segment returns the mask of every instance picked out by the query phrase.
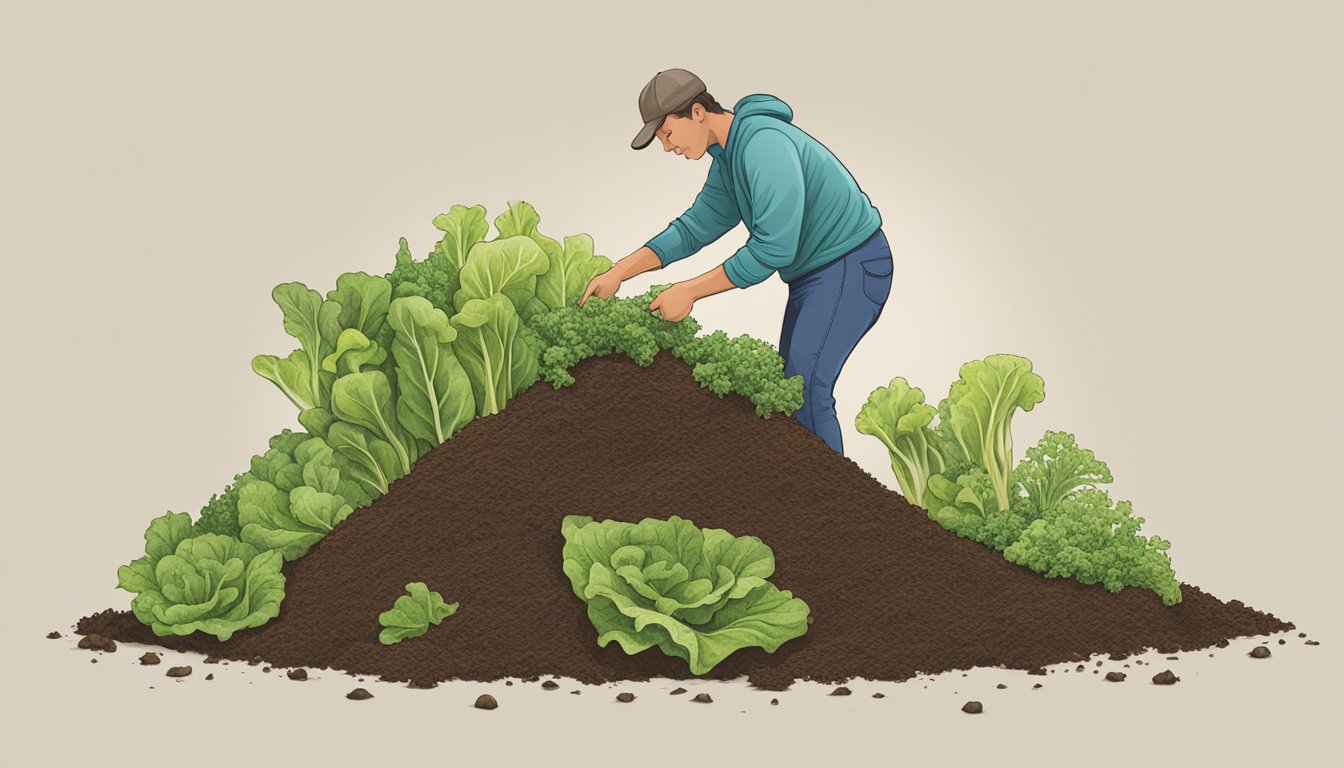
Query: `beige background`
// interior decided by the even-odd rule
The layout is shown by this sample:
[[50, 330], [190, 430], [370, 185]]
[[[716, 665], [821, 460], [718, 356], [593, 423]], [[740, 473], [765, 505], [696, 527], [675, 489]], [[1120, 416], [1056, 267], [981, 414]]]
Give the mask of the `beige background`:
[[[0, 736], [19, 764], [69, 764], [112, 754], [203, 765], [274, 764], [306, 754], [333, 764], [446, 758], [493, 765], [526, 750], [557, 764], [684, 764], [687, 754], [771, 764], [921, 760], [1029, 765], [1087, 759], [1091, 765], [1177, 764], [1201, 756], [1236, 766], [1294, 757], [1316, 765], [1341, 752], [1340, 574], [1341, 258], [1344, 253], [1344, 71], [1341, 4], [1314, 2], [828, 3], [397, 4], [353, 10], [324, 4], [6, 3], [0, 8], [5, 294], [5, 537]], [[1131, 500], [1148, 533], [1166, 537], [1180, 579], [1294, 622], [1323, 645], [1304, 647], [1294, 631], [1268, 661], [1243, 658], [1259, 638], [1176, 662], [1182, 685], [1106, 685], [1093, 676], [1054, 674], [1038, 692], [1023, 673], [979, 670], [898, 684], [858, 683], [850, 700], [802, 683], [776, 707], [743, 685], [707, 685], [719, 703], [699, 709], [646, 684], [636, 705], [616, 706], [608, 689], [542, 696], [531, 686], [464, 684], [420, 692], [370, 681], [374, 701], [346, 702], [350, 679], [330, 672], [303, 686], [234, 667], [172, 684], [128, 647], [100, 660], [42, 635], [103, 607], [128, 605], [114, 571], [141, 552], [144, 525], [167, 509], [196, 513], [295, 412], [284, 396], [248, 368], [252, 355], [292, 350], [269, 292], [294, 279], [326, 292], [342, 271], [387, 272], [402, 235], [422, 258], [438, 235], [430, 220], [456, 203], [486, 205], [492, 220], [512, 198], [534, 203], [550, 236], [588, 232], [609, 257], [627, 255], [689, 205], [709, 166], [630, 147], [639, 90], [659, 68], [692, 68], [726, 106], [754, 91], [778, 95], [795, 109], [796, 123], [836, 152], [881, 211], [895, 258], [895, 287], [882, 319], [851, 358], [836, 389], [848, 456], [895, 488], [882, 445], [852, 428], [866, 394], [900, 374], [940, 400], [963, 362], [1003, 351], [1028, 356], [1046, 381], [1046, 401], [1013, 422], [1018, 457], [1047, 429], [1068, 429], [1112, 467], [1114, 497]], [[692, 313], [707, 327], [777, 341], [786, 288], [777, 279], [701, 301]], [[741, 227], [697, 256], [626, 286], [622, 295], [712, 269], [745, 240]], [[493, 714], [468, 708], [487, 689], [504, 702]], [[969, 720], [958, 708], [968, 697], [986, 701], [986, 714]]]

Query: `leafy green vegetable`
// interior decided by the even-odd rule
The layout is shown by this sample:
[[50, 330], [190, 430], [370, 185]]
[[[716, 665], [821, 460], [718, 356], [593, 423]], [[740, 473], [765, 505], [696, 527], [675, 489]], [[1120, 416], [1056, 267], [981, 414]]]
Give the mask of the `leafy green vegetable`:
[[1008, 510], [998, 510], [994, 505], [994, 489], [986, 469], [975, 467], [958, 477], [956, 482], [950, 482], [942, 473], [931, 476], [928, 492], [925, 496], [929, 517], [960, 536], [971, 539], [1001, 551], [1016, 540], [1029, 521], [1025, 517], [1018, 501]]
[[888, 449], [892, 467], [902, 492], [910, 503], [929, 508], [925, 495], [930, 476], [944, 471], [945, 463], [939, 447], [940, 438], [929, 426], [937, 412], [935, 408], [925, 404], [923, 390], [910, 387], [906, 379], [898, 376], [892, 379], [888, 387], [880, 387], [872, 392], [856, 417], [856, 427], [860, 433], [872, 435], [881, 440]]
[[1181, 602], [1181, 592], [1167, 553], [1171, 543], [1157, 536], [1147, 537], [1136, 535], [1145, 518], [1133, 516], [1131, 503], [1123, 500], [1113, 507], [1109, 495], [1102, 489], [1085, 488], [1060, 503], [1055, 514], [1031, 522], [1015, 542], [1004, 550], [1005, 558], [1051, 577], [1072, 577], [1085, 584], [1101, 582], [1108, 591], [1117, 592], [1127, 586], [1154, 590], [1168, 606]]
[[757, 415], [769, 419], [774, 412], [792, 413], [802, 406], [802, 375], [785, 378], [783, 361], [772, 345], [744, 334], [730, 339], [723, 331], [716, 331], [708, 335], [694, 338], [672, 349], [674, 354], [693, 366], [693, 377], [700, 384], [722, 398], [731, 391], [748, 398], [755, 404]]
[[405, 238], [400, 238], [394, 269], [387, 276], [395, 297], [415, 295], [426, 298], [437, 308], [447, 313], [454, 313], [453, 297], [460, 286], [459, 276], [471, 247], [484, 239], [488, 229], [485, 207], [479, 205], [471, 206], [453, 205], [449, 212], [435, 217], [432, 224], [445, 233], [424, 261], [415, 261], [411, 255]]
[[333, 303], [339, 308], [337, 321], [340, 328], [357, 331], [367, 339], [384, 348], [388, 342], [386, 323], [391, 299], [392, 287], [389, 281], [382, 277], [359, 272], [341, 274], [337, 280], [336, 288], [327, 294], [327, 303]]
[[239, 492], [239, 520], [242, 540], [261, 549], [278, 550], [286, 560], [294, 560], [303, 555], [335, 526], [353, 512], [353, 508], [337, 495], [319, 491], [309, 486], [300, 486], [287, 493], [262, 480], [245, 486]]
[[209, 533], [193, 537], [188, 515], [170, 512], [151, 522], [146, 534], [146, 555], [118, 569], [118, 587], [136, 594], [131, 607], [138, 620], [151, 627], [157, 636], [183, 636], [199, 631], [226, 642], [236, 631], [262, 625], [279, 614], [286, 579], [281, 572], [282, 558], [279, 552], [258, 550], [231, 537]]
[[237, 504], [238, 492], [237, 483], [242, 474], [235, 476], [234, 482], [227, 485], [221, 494], [214, 494], [202, 509], [198, 519], [192, 527], [198, 533], [214, 533], [239, 538], [241, 530], [237, 520]]
[[241, 540], [259, 548], [279, 550], [287, 561], [301, 556], [355, 509], [371, 503], [372, 498], [354, 478], [343, 475], [331, 446], [319, 437], [311, 437], [298, 433], [303, 439], [292, 447], [292, 454], [282, 450], [288, 447], [283, 440], [275, 441], [280, 445], [253, 463], [254, 469], [238, 483], [238, 521]]
[[802, 376], [784, 377], [782, 360], [771, 345], [744, 335], [731, 340], [722, 331], [698, 338], [699, 324], [691, 317], [672, 323], [647, 310], [648, 303], [667, 286], [658, 284], [645, 293], [631, 298], [591, 299], [582, 307], [566, 306], [533, 318], [528, 324], [536, 334], [540, 351], [539, 373], [557, 389], [575, 383], [568, 370], [583, 359], [615, 353], [625, 354], [642, 366], [649, 366], [660, 349], [666, 349], [692, 366], [696, 381], [722, 397], [730, 391], [751, 399], [759, 415], [768, 419], [773, 412], [793, 413], [802, 405]]
[[1044, 383], [1040, 376], [1032, 372], [1030, 360], [1015, 355], [995, 354], [981, 360], [968, 362], [961, 367], [959, 380], [952, 384], [948, 398], [951, 426], [957, 442], [969, 456], [988, 472], [999, 510], [1008, 510], [1010, 506], [1008, 482], [1013, 465], [1011, 427], [1012, 416], [1018, 408], [1028, 411], [1044, 399]]
[[1047, 431], [1036, 446], [1028, 449], [1024, 458], [1014, 470], [1014, 481], [1026, 494], [1026, 506], [1030, 519], [1037, 519], [1055, 511], [1061, 503], [1083, 488], [1095, 488], [1098, 483], [1111, 483], [1113, 479], [1107, 465], [1095, 457], [1094, 451], [1078, 448], [1074, 434], [1058, 431]]
[[[409, 473], [413, 463], [421, 453], [414, 438], [400, 423], [397, 417], [392, 387], [387, 375], [380, 369], [341, 376], [332, 387], [332, 413], [342, 421], [332, 425], [327, 434], [332, 445], [338, 447], [354, 445], [360, 440], [373, 448], [380, 461], [379, 471], [393, 479]], [[390, 466], [381, 466], [390, 456], [395, 459]], [[358, 458], [363, 454], [357, 453], [350, 458]], [[349, 433], [358, 433], [357, 438]]]
[[[961, 366], [961, 376], [937, 408], [938, 424], [931, 427], [932, 409], [923, 404], [923, 394], [898, 376], [889, 387], [874, 390], [855, 422], [860, 431], [880, 438], [891, 453], [893, 469], [907, 499], [919, 497], [930, 518], [957, 534], [1004, 552], [1005, 558], [1051, 576], [1072, 576], [1084, 583], [1104, 582], [1112, 592], [1127, 584], [1155, 590], [1169, 606], [1180, 600], [1179, 586], [1164, 551], [1171, 544], [1157, 537], [1147, 539], [1135, 535], [1142, 518], [1133, 518], [1128, 501], [1112, 509], [1109, 497], [1095, 486], [1113, 481], [1109, 469], [1089, 450], [1078, 448], [1073, 434], [1049, 430], [1014, 469], [1006, 472], [1012, 461], [1011, 417], [1018, 408], [1029, 410], [1044, 397], [1043, 383], [1027, 359], [1009, 355], [995, 355]], [[927, 478], [922, 495], [919, 489], [920, 476]]]
[[767, 582], [775, 567], [773, 552], [758, 537], [736, 537], [722, 529], [698, 529], [692, 522], [673, 515], [669, 520], [645, 519], [636, 524], [614, 521], [594, 522], [592, 517], [569, 515], [562, 520], [564, 570], [576, 594], [587, 603], [589, 618], [598, 632], [599, 648], [616, 641], [630, 655], [657, 645], [664, 653], [687, 661], [693, 674], [706, 674], [731, 653], [745, 647], [760, 647], [770, 654], [786, 641], [807, 633], [808, 604]]
[[514, 236], [476, 244], [472, 249], [460, 274], [461, 286], [454, 296], [454, 305], [460, 313], [472, 299], [488, 299], [496, 294], [503, 294], [511, 301], [517, 313], [536, 295], [537, 276], [545, 272], [549, 266], [547, 256], [534, 240], [525, 236]]
[[379, 641], [385, 645], [394, 644], [404, 639], [421, 636], [426, 633], [430, 625], [439, 625], [443, 620], [457, 611], [459, 603], [446, 604], [440, 593], [429, 590], [424, 582], [413, 582], [406, 585], [406, 590], [409, 594], [398, 597], [393, 608], [380, 614], [379, 621], [384, 628], [379, 635]]
[[552, 310], [575, 305], [592, 278], [610, 269], [612, 265], [609, 259], [594, 255], [594, 246], [592, 238], [586, 234], [565, 237], [563, 251], [550, 255], [550, 267], [539, 279], [537, 286], [537, 298]]
[[446, 314], [432, 305], [428, 300], [418, 297], [404, 297], [393, 301], [389, 320], [394, 331], [393, 354], [396, 360], [398, 385], [397, 416], [410, 434], [433, 445], [441, 444], [468, 423], [476, 414], [475, 400], [468, 374], [452, 351], [452, 342], [458, 337]]
[[285, 330], [300, 342], [301, 348], [284, 359], [271, 355], [258, 355], [251, 361], [254, 371], [275, 383], [301, 410], [325, 405], [323, 391], [329, 388], [333, 375], [322, 370], [321, 363], [333, 351], [341, 329], [339, 321], [341, 306], [333, 302], [324, 302], [320, 294], [295, 281], [276, 286], [271, 295], [282, 310]]
[[[269, 451], [251, 458], [248, 471], [235, 475], [232, 483], [227, 486], [221, 494], [214, 495], [202, 509], [194, 528], [197, 533], [216, 533], [241, 539], [237, 505], [241, 487], [254, 480], [265, 480], [287, 492], [305, 482], [305, 464], [313, 460], [340, 473], [333, 492], [343, 496], [352, 507], [357, 508], [368, 505], [373, 499], [350, 475], [348, 469], [341, 469], [340, 458], [317, 447], [325, 444], [319, 440], [301, 451], [300, 446], [313, 439], [311, 435], [286, 428], [268, 440]], [[300, 459], [295, 457], [296, 452], [301, 454]]]
[[500, 412], [510, 398], [534, 384], [538, 377], [536, 352], [520, 332], [521, 322], [513, 304], [502, 294], [496, 293], [485, 299], [471, 299], [464, 304], [461, 311], [450, 319], [458, 334], [453, 343], [453, 350], [469, 376], [478, 413], [483, 416]]
[[359, 330], [352, 328], [345, 328], [338, 337], [335, 350], [323, 360], [322, 370], [342, 376], [351, 373], [360, 373], [364, 366], [379, 366], [386, 360], [387, 350], [381, 347], [374, 341], [368, 338]]

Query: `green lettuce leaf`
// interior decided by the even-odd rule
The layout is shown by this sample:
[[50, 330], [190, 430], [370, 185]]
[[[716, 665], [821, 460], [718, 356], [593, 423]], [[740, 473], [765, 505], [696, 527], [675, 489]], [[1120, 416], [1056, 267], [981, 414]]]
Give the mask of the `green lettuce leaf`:
[[600, 648], [617, 641], [626, 653], [636, 653], [655, 646], [667, 654], [687, 661], [693, 674], [705, 674], [733, 652], [745, 647], [761, 647], [771, 654], [786, 641], [806, 634], [808, 604], [767, 581], [776, 566], [771, 549], [754, 536], [736, 537], [721, 529], [699, 529], [690, 521], [673, 515], [669, 520], [645, 519], [636, 524], [613, 521], [594, 522], [592, 517], [569, 515], [561, 523], [565, 539], [563, 568], [576, 595], [587, 603], [589, 617], [597, 631]]
[[385, 645], [391, 645], [405, 639], [420, 636], [426, 633], [430, 625], [438, 625], [446, 618], [454, 614], [460, 605], [456, 602], [447, 605], [439, 592], [429, 590], [424, 582], [413, 582], [406, 585], [406, 589], [409, 594], [398, 597], [393, 608], [380, 614], [379, 621], [384, 628], [379, 635], [379, 642]]
[[936, 408], [925, 404], [922, 389], [910, 387], [905, 377], [894, 377], [888, 387], [880, 387], [872, 392], [856, 417], [856, 426], [859, 432], [877, 437], [887, 447], [892, 467], [902, 492], [910, 503], [927, 508], [925, 496], [930, 476], [944, 471], [945, 467], [938, 436], [929, 426], [936, 414]]
[[[119, 587], [137, 593], [131, 604], [134, 615], [158, 636], [183, 636], [199, 631], [226, 642], [238, 630], [259, 626], [278, 615], [284, 595], [285, 578], [281, 572], [282, 555], [274, 551], [262, 551], [231, 537], [210, 533], [184, 538], [181, 519], [173, 513], [152, 522], [146, 537], [146, 556], [119, 570]], [[171, 552], [164, 549], [175, 540]]]
[[304, 555], [316, 543], [353, 512], [353, 508], [340, 496], [305, 485], [297, 487], [287, 493], [265, 481], [255, 481], [240, 488], [238, 506], [242, 541], [263, 550], [278, 550], [286, 560], [294, 560]]
[[998, 510], [1006, 511], [1010, 508], [1009, 477], [1013, 467], [1011, 421], [1017, 409], [1028, 411], [1044, 399], [1044, 383], [1040, 376], [1032, 372], [1031, 360], [1014, 355], [1000, 354], [963, 364], [958, 381], [953, 383], [946, 401], [952, 429], [957, 443], [966, 454], [988, 472], [995, 494], [994, 499]]

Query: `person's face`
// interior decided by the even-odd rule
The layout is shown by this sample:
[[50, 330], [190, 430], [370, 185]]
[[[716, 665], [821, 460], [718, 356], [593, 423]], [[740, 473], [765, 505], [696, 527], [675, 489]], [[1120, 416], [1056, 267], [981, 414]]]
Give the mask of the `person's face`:
[[704, 120], [706, 114], [702, 105], [696, 103], [692, 108], [692, 115], [688, 118], [680, 118], [674, 115], [668, 115], [656, 133], [663, 145], [665, 151], [673, 152], [687, 159], [696, 160], [704, 156], [710, 141], [709, 129]]

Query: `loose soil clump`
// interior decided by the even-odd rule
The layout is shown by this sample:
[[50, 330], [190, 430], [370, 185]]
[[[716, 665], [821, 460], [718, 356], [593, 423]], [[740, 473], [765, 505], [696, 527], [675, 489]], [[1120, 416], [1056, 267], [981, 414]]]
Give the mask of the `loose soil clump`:
[[[285, 667], [330, 668], [412, 683], [559, 676], [591, 684], [689, 676], [685, 662], [652, 649], [631, 657], [614, 642], [600, 649], [585, 607], [562, 570], [561, 518], [570, 513], [629, 522], [677, 514], [699, 525], [758, 537], [775, 552], [774, 584], [809, 603], [813, 619], [805, 636], [787, 642], [773, 655], [754, 647], [734, 653], [704, 677], [730, 680], [744, 675], [757, 687], [781, 691], [798, 679], [834, 685], [857, 677], [892, 681], [978, 666], [1031, 670], [1104, 652], [1120, 658], [1154, 648], [1165, 654], [1227, 644], [1228, 639], [1294, 629], [1293, 624], [1183, 583], [1183, 603], [1168, 608], [1154, 592], [1130, 588], [1117, 593], [1069, 579], [1050, 579], [1004, 559], [1001, 553], [947, 531], [896, 492], [786, 416], [760, 419], [749, 400], [733, 394], [721, 399], [695, 382], [689, 366], [664, 350], [646, 370], [621, 354], [587, 359], [573, 368], [576, 384], [558, 391], [540, 381], [497, 414], [479, 419], [424, 456], [369, 507], [356, 511], [301, 558], [285, 565], [286, 595], [279, 617], [222, 643], [207, 635], [157, 637], [128, 611], [107, 610], [79, 621], [79, 633]], [[458, 613], [420, 637], [388, 647], [378, 642], [379, 617], [414, 580], [461, 603]], [[1180, 573], [1180, 542], [1174, 543], [1174, 561]]]

